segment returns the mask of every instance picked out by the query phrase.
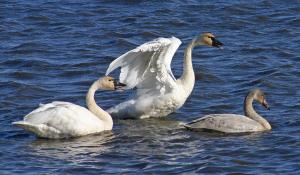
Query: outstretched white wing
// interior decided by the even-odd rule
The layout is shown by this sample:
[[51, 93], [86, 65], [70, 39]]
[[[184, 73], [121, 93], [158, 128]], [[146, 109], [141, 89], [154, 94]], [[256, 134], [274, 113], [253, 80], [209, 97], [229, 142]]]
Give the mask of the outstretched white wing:
[[121, 67], [121, 71], [119, 79], [122, 83], [126, 84], [128, 89], [136, 87], [138, 88], [138, 93], [142, 91], [160, 91], [160, 93], [164, 93], [168, 89], [173, 87], [176, 79], [175, 78], [171, 71], [171, 67], [170, 67], [172, 59], [181, 42], [178, 38], [172, 37], [170, 38], [158, 38], [152, 41], [145, 43], [138, 47], [130, 51], [129, 51], [113, 61], [109, 66], [106, 72], [106, 76], [107, 75], [114, 70]]

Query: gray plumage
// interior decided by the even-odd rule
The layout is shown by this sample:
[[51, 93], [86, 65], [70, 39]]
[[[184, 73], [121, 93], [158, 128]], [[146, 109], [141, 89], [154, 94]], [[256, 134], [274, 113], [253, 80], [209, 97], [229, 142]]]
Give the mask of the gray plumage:
[[249, 92], [245, 99], [244, 104], [245, 116], [241, 115], [233, 114], [210, 114], [183, 125], [185, 127], [188, 129], [198, 131], [209, 130], [213, 130], [226, 133], [233, 133], [252, 132], [270, 130], [271, 128], [270, 124], [263, 117], [256, 113], [256, 112], [253, 108], [252, 104], [253, 100], [256, 100], [268, 109], [268, 105], [266, 101], [264, 93], [260, 89], [256, 89]]

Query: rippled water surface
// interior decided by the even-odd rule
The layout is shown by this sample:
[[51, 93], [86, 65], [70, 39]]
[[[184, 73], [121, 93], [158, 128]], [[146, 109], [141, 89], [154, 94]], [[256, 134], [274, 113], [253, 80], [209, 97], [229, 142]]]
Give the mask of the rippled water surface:
[[[299, 81], [300, 73], [299, 49], [300, 5], [299, 1], [288, 2], [256, 1], [186, 1], [119, 1], [114, 3], [109, 1], [73, 1], [72, 3], [63, 1], [4, 1], [0, 2], [0, 148], [0, 174], [168, 174], [236, 174], [300, 174], [300, 85]], [[11, 126], [11, 122], [20, 120], [28, 113], [37, 107], [39, 103], [46, 103], [55, 100], [64, 100], [85, 106], [85, 94], [90, 84], [105, 73], [107, 66], [111, 61], [125, 52], [145, 42], [158, 37], [176, 36], [183, 42], [172, 62], [172, 69], [175, 76], [180, 77], [182, 70], [182, 61], [184, 49], [190, 40], [198, 34], [207, 31], [213, 32], [225, 45], [223, 50], [202, 47], [194, 50], [193, 61], [197, 80], [193, 92], [183, 107], [176, 112], [163, 119], [125, 120], [115, 120], [113, 131], [97, 135], [65, 140], [54, 140], [40, 139], [17, 128]], [[230, 135], [215, 133], [195, 133], [181, 129], [178, 125], [179, 121], [187, 122], [208, 113], [243, 113], [242, 105], [244, 97], [249, 90], [260, 86], [266, 93], [271, 108], [268, 112], [258, 105], [254, 106], [268, 120], [274, 128], [269, 132], [239, 135]], [[96, 97], [99, 105], [106, 109], [126, 99], [132, 92], [99, 92]]]

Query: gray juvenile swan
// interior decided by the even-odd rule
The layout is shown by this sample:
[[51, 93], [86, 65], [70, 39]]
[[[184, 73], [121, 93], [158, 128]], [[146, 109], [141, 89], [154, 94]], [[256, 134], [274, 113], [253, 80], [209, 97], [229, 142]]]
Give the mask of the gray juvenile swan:
[[245, 116], [241, 115], [233, 114], [210, 114], [183, 125], [185, 128], [192, 130], [213, 130], [226, 133], [234, 133], [253, 132], [260, 131], [271, 130], [271, 126], [268, 121], [258, 114], [253, 108], [252, 104], [255, 99], [257, 101], [267, 109], [269, 109], [265, 96], [264, 92], [258, 89], [253, 89], [255, 90], [250, 91], [246, 97], [244, 103], [244, 108]]

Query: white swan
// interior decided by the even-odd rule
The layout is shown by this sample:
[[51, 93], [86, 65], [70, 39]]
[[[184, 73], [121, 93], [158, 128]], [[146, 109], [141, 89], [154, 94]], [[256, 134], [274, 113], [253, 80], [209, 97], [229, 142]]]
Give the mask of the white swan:
[[188, 46], [185, 51], [183, 70], [182, 76], [176, 80], [172, 73], [170, 66], [174, 54], [181, 43], [179, 39], [174, 37], [170, 38], [159, 38], [144, 44], [124, 54], [112, 62], [107, 69], [106, 75], [121, 66], [120, 82], [126, 84], [128, 89], [131, 88], [137, 87], [137, 93], [133, 98], [107, 110], [113, 117], [122, 118], [138, 118], [159, 117], [166, 116], [182, 106], [191, 93], [194, 86], [195, 78], [192, 62], [192, 51], [195, 46], [200, 45], [204, 45], [217, 47], [221, 47], [223, 44], [215, 39], [212, 33], [204, 33], [193, 40]]
[[244, 103], [244, 108], [245, 116], [241, 115], [231, 114], [214, 114], [206, 115], [199, 119], [193, 121], [187, 124], [184, 124], [185, 127], [192, 130], [213, 130], [222, 132], [227, 133], [232, 133], [253, 132], [258, 131], [271, 130], [271, 126], [268, 121], [258, 114], [253, 108], [252, 104], [254, 99], [255, 100], [262, 104], [265, 108], [269, 109], [264, 93], [260, 89], [255, 89], [250, 91], [246, 97]]
[[43, 105], [33, 111], [24, 117], [23, 121], [12, 122], [13, 125], [18, 126], [28, 131], [36, 134], [37, 136], [45, 138], [65, 138], [72, 137], [81, 136], [89, 134], [96, 133], [106, 130], [111, 130], [113, 126], [113, 121], [110, 115], [105, 111], [100, 108], [96, 103], [94, 99], [94, 94], [98, 89], [107, 90], [113, 90], [121, 88], [125, 84], [117, 83], [112, 77], [106, 76], [99, 79], [93, 83], [88, 92], [86, 97], [87, 109], [78, 105], [67, 102], [60, 102], [58, 101]]

